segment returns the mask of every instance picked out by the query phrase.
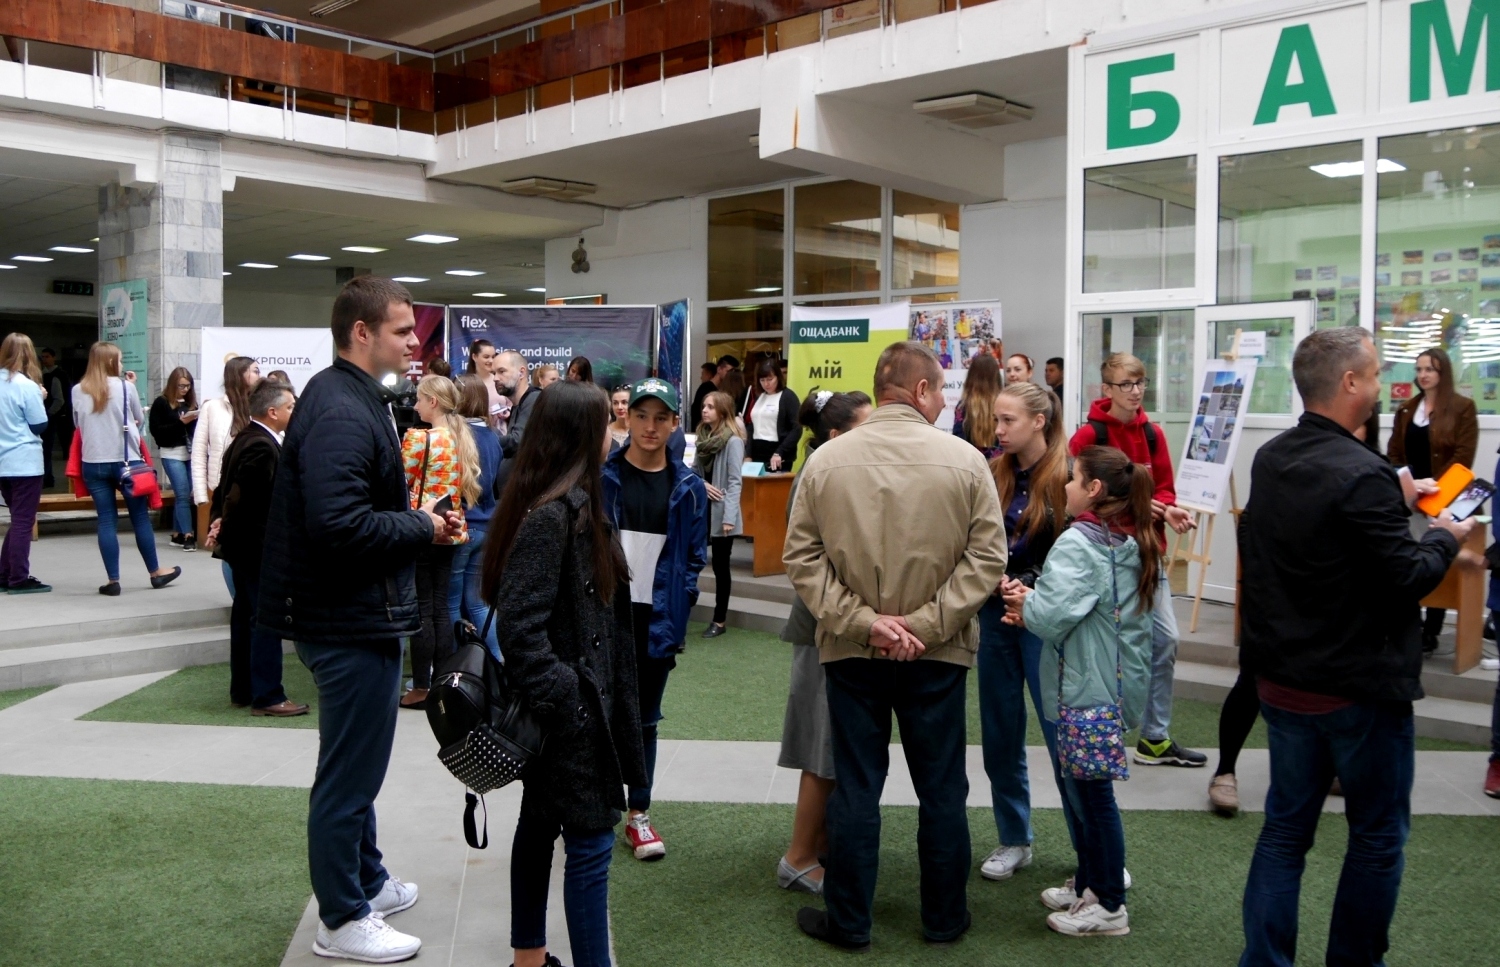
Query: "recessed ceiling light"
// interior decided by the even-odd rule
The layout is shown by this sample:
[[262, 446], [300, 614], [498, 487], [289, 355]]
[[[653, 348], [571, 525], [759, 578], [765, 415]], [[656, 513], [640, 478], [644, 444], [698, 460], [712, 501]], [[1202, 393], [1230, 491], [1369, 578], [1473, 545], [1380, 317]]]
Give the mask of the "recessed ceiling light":
[[420, 283], [428, 281], [428, 279], [424, 277], [404, 276], [399, 276], [392, 279], [394, 281], [402, 283]]
[[90, 239], [91, 243], [96, 243], [100, 242], [100, 238], [99, 237], [95, 237]]
[[763, 293], [769, 293], [782, 291], [780, 286], [764, 286], [749, 289], [750, 292]]
[[9, 264], [0, 264], [0, 270], [13, 270], [18, 268], [17, 266]]
[[49, 250], [58, 252], [74, 254], [89, 254], [94, 252], [94, 249], [79, 246], [58, 245], [51, 246]]
[[525, 291], [540, 293], [544, 293], [547, 291], [545, 287], [531, 287]]
[[55, 260], [49, 257], [26, 255], [15, 255], [12, 260], [21, 261], [43, 263], [50, 262]]
[[367, 254], [374, 254], [387, 251], [386, 248], [371, 246], [354, 245], [341, 247], [343, 251]]
[[506, 293], [496, 292], [476, 292], [471, 294], [476, 297], [487, 298], [501, 298], [506, 297]]
[[458, 241], [458, 237], [429, 233], [425, 233], [407, 238], [408, 241], [418, 242], [432, 244], [440, 244]]
[[[1320, 164], [1310, 166], [1310, 170], [1329, 178], [1336, 178], [1360, 176], [1364, 173], [1363, 160], [1345, 162]], [[1389, 159], [1377, 158], [1376, 173], [1392, 173], [1406, 170], [1405, 166]]]
[[240, 263], [241, 268], [242, 267], [257, 269], [273, 269], [278, 267], [277, 265], [271, 264], [255, 262]]
[[453, 276], [472, 277], [483, 275], [485, 272], [479, 270], [461, 269], [446, 270], [445, 274]]
[[294, 254], [287, 257], [290, 259], [302, 261], [326, 261], [331, 258], [327, 256], [312, 254]]
[[228, 271], [221, 271], [221, 276], [228, 276], [232, 275], [232, 272]]

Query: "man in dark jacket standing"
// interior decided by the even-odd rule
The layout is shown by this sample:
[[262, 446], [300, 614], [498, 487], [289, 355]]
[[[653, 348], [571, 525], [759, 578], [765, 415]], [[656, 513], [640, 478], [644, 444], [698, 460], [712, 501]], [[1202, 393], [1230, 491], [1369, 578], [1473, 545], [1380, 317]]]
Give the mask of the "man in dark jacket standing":
[[433, 503], [410, 510], [391, 403], [396, 394], [386, 388], [407, 371], [418, 344], [409, 291], [389, 279], [365, 275], [346, 284], [334, 302], [331, 328], [339, 359], [309, 381], [284, 441], [267, 525], [258, 623], [296, 641], [299, 657], [314, 675], [320, 701], [320, 748], [308, 817], [309, 865], [321, 921], [313, 950], [318, 955], [384, 963], [415, 957], [421, 941], [392, 929], [383, 919], [416, 903], [417, 888], [388, 876], [377, 847], [374, 802], [383, 782], [394, 739], [404, 640], [420, 627], [413, 566], [422, 546], [458, 535], [457, 515], [436, 516]]
[[1296, 348], [1292, 372], [1306, 411], [1295, 426], [1259, 449], [1253, 465], [1251, 495], [1242, 532], [1242, 664], [1256, 678], [1269, 737], [1271, 784], [1242, 907], [1246, 945], [1240, 967], [1292, 965], [1296, 957], [1300, 879], [1330, 784], [1337, 776], [1344, 794], [1349, 837], [1328, 940], [1328, 964], [1361, 965], [1382, 964], [1401, 880], [1414, 770], [1413, 700], [1423, 698], [1419, 600], [1439, 584], [1474, 524], [1439, 517], [1419, 542], [1409, 532], [1409, 513], [1395, 469], [1352, 436], [1372, 413], [1380, 390], [1378, 355], [1368, 333], [1356, 327], [1315, 331]]
[[499, 473], [496, 494], [502, 493], [509, 476], [512, 464], [521, 444], [532, 409], [541, 390], [530, 383], [528, 366], [521, 354], [513, 350], [506, 350], [496, 355], [493, 370], [494, 380], [500, 392], [510, 400], [511, 406], [506, 433], [500, 437], [503, 460]]

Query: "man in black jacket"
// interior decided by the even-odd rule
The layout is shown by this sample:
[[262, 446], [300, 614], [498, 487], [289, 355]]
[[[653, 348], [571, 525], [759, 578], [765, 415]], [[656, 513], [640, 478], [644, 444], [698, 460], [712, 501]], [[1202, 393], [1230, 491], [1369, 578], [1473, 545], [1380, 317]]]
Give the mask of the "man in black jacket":
[[436, 516], [433, 503], [410, 510], [389, 389], [407, 370], [418, 345], [409, 291], [391, 280], [365, 275], [346, 284], [334, 303], [331, 328], [339, 359], [309, 381], [284, 441], [267, 524], [258, 623], [296, 641], [298, 655], [314, 676], [320, 700], [320, 750], [308, 817], [309, 865], [321, 921], [313, 951], [319, 955], [382, 963], [415, 957], [421, 941], [391, 928], [384, 918], [416, 903], [417, 888], [390, 877], [380, 861], [373, 804], [383, 782], [394, 739], [404, 640], [419, 629], [414, 573], [415, 557], [424, 545], [458, 536], [458, 515]]
[[1414, 771], [1413, 700], [1423, 698], [1419, 600], [1439, 585], [1474, 523], [1440, 517], [1418, 542], [1411, 537], [1408, 510], [1396, 471], [1352, 435], [1372, 414], [1380, 390], [1378, 356], [1368, 333], [1356, 327], [1315, 331], [1296, 348], [1292, 372], [1306, 411], [1297, 425], [1260, 448], [1253, 463], [1251, 494], [1241, 535], [1242, 591], [1242, 666], [1256, 677], [1269, 737], [1272, 783], [1242, 905], [1246, 945], [1240, 966], [1289, 965], [1295, 960], [1301, 875], [1330, 784], [1337, 777], [1344, 793], [1349, 839], [1328, 937], [1328, 964], [1373, 965], [1382, 964], [1401, 879]]
[[515, 350], [505, 350], [495, 357], [493, 375], [498, 388], [511, 402], [507, 431], [500, 439], [504, 459], [497, 475], [496, 494], [502, 494], [524, 434], [531, 413], [541, 389], [531, 385], [526, 360]]
[[220, 486], [214, 490], [206, 544], [216, 557], [230, 564], [235, 590], [231, 614], [230, 702], [238, 707], [250, 706], [252, 716], [296, 716], [308, 713], [309, 705], [288, 701], [282, 685], [282, 639], [280, 633], [255, 626], [266, 525], [283, 437], [295, 406], [295, 396], [289, 384], [263, 378], [252, 391], [248, 403], [252, 422], [233, 439], [224, 456]]

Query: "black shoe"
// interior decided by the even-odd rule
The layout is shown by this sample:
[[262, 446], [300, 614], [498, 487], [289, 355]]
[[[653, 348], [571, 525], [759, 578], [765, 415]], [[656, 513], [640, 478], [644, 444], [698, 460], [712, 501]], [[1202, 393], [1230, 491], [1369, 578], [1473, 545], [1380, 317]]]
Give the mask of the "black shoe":
[[1493, 611], [1486, 619], [1482, 632], [1482, 637], [1487, 640], [1493, 641], [1497, 640]]
[[833, 933], [826, 912], [812, 907], [801, 907], [796, 914], [796, 921], [799, 928], [808, 936], [849, 952], [860, 953], [869, 952], [870, 942], [856, 942], [845, 939]]
[[185, 543], [183, 534], [175, 533], [170, 538], [170, 543], [177, 546], [181, 546]]
[[1422, 637], [1422, 651], [1424, 656], [1434, 654], [1439, 646], [1438, 638], [1436, 635], [1424, 633]]
[[715, 638], [725, 634], [727, 630], [725, 625], [710, 622], [700, 637], [707, 639]]
[[1206, 763], [1206, 756], [1202, 753], [1182, 747], [1173, 740], [1167, 739], [1160, 742], [1150, 742], [1142, 738], [1138, 742], [1134, 755], [1134, 762], [1143, 765], [1171, 765], [1183, 767], [1203, 767]]
[[968, 931], [972, 925], [972, 916], [970, 912], [966, 911], [963, 925], [957, 934], [945, 939], [936, 939], [924, 934], [924, 940], [929, 947], [938, 948], [948, 947], [958, 942]]
[[18, 584], [9, 585], [8, 591], [15, 594], [51, 592], [52, 587], [41, 582], [35, 578], [29, 576], [25, 580]]
[[[553, 955], [550, 952], [545, 955], [544, 967], [563, 967], [560, 961]], [[514, 967], [513, 962], [511, 967]]]
[[181, 567], [174, 567], [171, 573], [163, 576], [152, 576], [150, 580], [153, 588], [158, 589], [165, 587], [181, 575]]
[[121, 584], [117, 581], [112, 581], [99, 587], [99, 594], [107, 596], [120, 596], [121, 592]]

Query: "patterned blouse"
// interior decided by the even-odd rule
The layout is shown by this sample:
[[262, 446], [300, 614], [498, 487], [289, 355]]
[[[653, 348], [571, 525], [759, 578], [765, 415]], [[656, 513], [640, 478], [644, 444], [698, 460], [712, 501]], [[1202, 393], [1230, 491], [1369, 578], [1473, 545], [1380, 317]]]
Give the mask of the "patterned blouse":
[[464, 518], [462, 498], [462, 467], [456, 442], [447, 428], [440, 427], [431, 429], [412, 429], [407, 431], [403, 440], [402, 451], [411, 508], [416, 510], [429, 501], [449, 497], [461, 521], [460, 534], [449, 543], [460, 544], [468, 542], [467, 527]]

